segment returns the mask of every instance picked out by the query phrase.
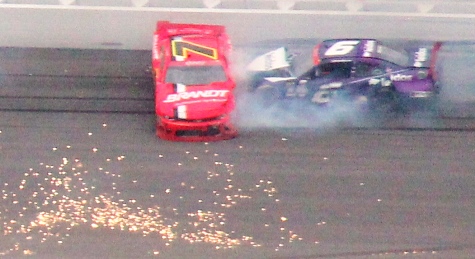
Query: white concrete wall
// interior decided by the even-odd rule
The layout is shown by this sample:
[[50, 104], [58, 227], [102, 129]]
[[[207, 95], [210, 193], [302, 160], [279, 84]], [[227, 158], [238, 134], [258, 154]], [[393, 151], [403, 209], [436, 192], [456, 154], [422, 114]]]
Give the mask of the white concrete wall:
[[[98, 0], [76, 0], [72, 5], [26, 4], [29, 0], [4, 0], [0, 5], [0, 47], [42, 47], [65, 48], [90, 48], [139, 49], [146, 50], [151, 48], [151, 36], [157, 20], [168, 20], [173, 22], [221, 24], [226, 26], [234, 44], [238, 45], [276, 39], [303, 38], [367, 37], [376, 38], [399, 38], [437, 40], [475, 40], [475, 9], [473, 3], [466, 0], [450, 1], [396, 1], [354, 0], [336, 1], [300, 0], [289, 10], [269, 9], [229, 9], [222, 6], [218, 8], [199, 8], [151, 7], [152, 3], [164, 0], [149, 0], [144, 7], [116, 6], [92, 6], [93, 3], [114, 1]], [[363, 2], [366, 9], [357, 8], [340, 10], [333, 10], [340, 5], [349, 3], [357, 5]], [[429, 11], [413, 10], [414, 4], [427, 4], [427, 2], [434, 4]], [[321, 6], [326, 3], [329, 10], [314, 8], [297, 8], [303, 4]], [[222, 4], [239, 4], [243, 1], [224, 0]], [[396, 4], [400, 7], [390, 10], [386, 7]], [[124, 5], [129, 0], [117, 0]], [[378, 4], [382, 2], [387, 2], [389, 6]], [[265, 4], [267, 0], [260, 0], [260, 4]], [[54, 0], [41, 0], [46, 3]], [[335, 4], [331, 9], [329, 3]], [[168, 4], [173, 0], [166, 0]]]
[[92, 6], [127, 7], [147, 7], [170, 8], [204, 8], [227, 9], [269, 9], [292, 10], [335, 10], [342, 11], [346, 10], [371, 11], [395, 11], [402, 10], [412, 12], [441, 12], [442, 9], [444, 13], [473, 13], [473, 8], [475, 4], [473, 0], [372, 0], [0, 0], [0, 4], [52, 5]]

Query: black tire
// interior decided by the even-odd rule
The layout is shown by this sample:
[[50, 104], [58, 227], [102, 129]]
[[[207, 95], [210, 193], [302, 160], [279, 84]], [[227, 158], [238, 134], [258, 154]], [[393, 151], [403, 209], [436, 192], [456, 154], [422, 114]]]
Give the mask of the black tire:
[[422, 99], [405, 97], [402, 102], [404, 105], [405, 111], [404, 109], [405, 115], [411, 116], [415, 115], [428, 118], [433, 118], [439, 116], [439, 94], [434, 94], [433, 96], [426, 98], [420, 98]]
[[370, 112], [378, 115], [385, 116], [391, 114], [399, 114], [405, 112], [405, 108], [402, 102], [400, 96], [397, 92], [394, 87], [390, 87], [383, 91], [379, 91], [369, 94], [368, 99], [368, 104]]
[[264, 107], [268, 107], [273, 105], [278, 102], [283, 98], [283, 95], [281, 89], [277, 86], [279, 85], [274, 85], [267, 81], [260, 85], [255, 89], [253, 93], [256, 97], [258, 102]]
[[254, 80], [250, 80], [246, 85], [246, 90], [249, 92], [254, 92], [259, 86], [260, 85], [265, 81], [261, 79], [252, 79]]

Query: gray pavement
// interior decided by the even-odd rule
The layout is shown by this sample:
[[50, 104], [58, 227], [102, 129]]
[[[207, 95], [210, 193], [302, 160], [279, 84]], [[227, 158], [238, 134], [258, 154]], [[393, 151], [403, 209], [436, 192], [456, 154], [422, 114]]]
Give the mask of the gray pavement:
[[[145, 258], [160, 252], [159, 258], [353, 258], [408, 258], [470, 258], [475, 247], [474, 168], [475, 132], [423, 131], [336, 130], [332, 133], [309, 130], [242, 129], [239, 137], [231, 141], [212, 143], [172, 143], [155, 139], [151, 115], [3, 112], [0, 128], [2, 200], [0, 214], [4, 231], [0, 250], [15, 257], [20, 253], [33, 253], [33, 258]], [[17, 247], [19, 252], [6, 252]]]
[[[148, 112], [124, 112], [102, 87], [96, 95], [104, 95], [104, 101], [118, 111], [62, 112], [48, 110], [52, 103], [39, 103], [42, 111], [0, 111], [0, 182], [1, 186], [0, 219], [0, 255], [9, 258], [274, 258], [473, 258], [475, 249], [475, 132], [471, 126], [462, 129], [443, 127], [448, 122], [442, 121], [439, 128], [411, 127], [413, 120], [402, 120], [396, 129], [371, 127], [343, 128], [336, 124], [327, 124], [322, 127], [282, 127], [277, 124], [250, 124], [239, 116], [235, 119], [241, 133], [238, 138], [229, 141], [205, 143], [177, 143], [158, 140], [154, 134], [154, 115]], [[32, 75], [25, 87], [46, 87], [40, 93], [54, 93], [55, 82], [40, 84], [45, 78]], [[93, 99], [95, 78], [70, 77], [72, 85], [83, 85]], [[118, 89], [131, 89], [138, 78], [110, 78]], [[472, 118], [453, 119], [457, 125], [474, 125]], [[15, 86], [14, 80], [3, 77], [10, 86]], [[132, 92], [139, 100], [147, 94]], [[5, 96], [0, 102], [11, 100], [15, 96]], [[111, 82], [102, 78], [101, 84]]]

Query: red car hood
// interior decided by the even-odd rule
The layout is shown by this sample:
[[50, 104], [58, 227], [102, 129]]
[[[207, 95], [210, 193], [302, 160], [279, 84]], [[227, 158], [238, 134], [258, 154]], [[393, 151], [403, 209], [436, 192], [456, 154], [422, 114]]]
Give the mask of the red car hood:
[[232, 91], [226, 84], [215, 84], [210, 85], [194, 86], [187, 86], [185, 91], [162, 93], [157, 93], [157, 113], [161, 115], [179, 119], [194, 120], [203, 120], [217, 117], [227, 113], [234, 107]]

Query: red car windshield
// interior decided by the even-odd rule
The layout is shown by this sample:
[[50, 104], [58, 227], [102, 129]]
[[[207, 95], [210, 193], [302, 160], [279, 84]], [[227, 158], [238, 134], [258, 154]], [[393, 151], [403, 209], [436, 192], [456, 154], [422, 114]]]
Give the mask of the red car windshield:
[[166, 83], [180, 84], [189, 85], [198, 85], [209, 84], [215, 82], [222, 82], [227, 81], [227, 77], [223, 67], [220, 65], [212, 65], [210, 66], [172, 66], [168, 68], [165, 79]]

